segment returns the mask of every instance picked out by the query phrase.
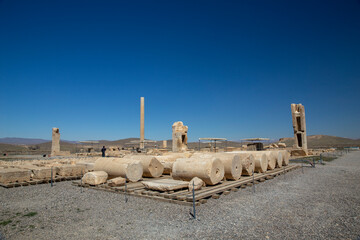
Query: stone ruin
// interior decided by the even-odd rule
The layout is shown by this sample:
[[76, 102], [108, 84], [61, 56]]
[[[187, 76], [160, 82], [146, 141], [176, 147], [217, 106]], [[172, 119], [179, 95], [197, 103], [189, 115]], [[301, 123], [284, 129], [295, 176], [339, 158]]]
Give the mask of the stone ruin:
[[188, 148], [187, 145], [188, 136], [187, 138], [188, 126], [183, 126], [183, 122], [179, 121], [177, 122], [175, 122], [172, 126], [172, 151], [175, 152], [182, 152], [187, 151]]
[[70, 155], [70, 151], [60, 151], [60, 135], [59, 128], [52, 128], [52, 143], [51, 152], [51, 156], [63, 156]]
[[58, 154], [59, 152], [60, 154], [60, 135], [59, 128], [52, 128], [52, 140], [51, 155], [54, 156]]
[[292, 155], [304, 156], [307, 155], [307, 149], [308, 151], [307, 144], [306, 129], [305, 114], [305, 110], [303, 105], [301, 104], [291, 104], [292, 120], [293, 124], [294, 136], [294, 140], [295, 140], [292, 152]]

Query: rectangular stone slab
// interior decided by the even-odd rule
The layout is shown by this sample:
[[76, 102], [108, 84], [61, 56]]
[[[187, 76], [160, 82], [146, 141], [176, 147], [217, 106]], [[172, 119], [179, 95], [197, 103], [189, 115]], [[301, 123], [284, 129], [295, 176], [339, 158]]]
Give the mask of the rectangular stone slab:
[[80, 162], [76, 163], [76, 165], [86, 167], [84, 168], [88, 171], [94, 171], [94, 167], [95, 163], [91, 162]]
[[85, 166], [77, 165], [64, 165], [57, 167], [57, 172], [59, 176], [81, 176], [81, 175], [86, 173], [86, 171]]
[[170, 191], [177, 190], [181, 189], [188, 188], [188, 186], [189, 182], [185, 181], [169, 179], [158, 179], [160, 180], [156, 180], [142, 181], [142, 184], [148, 189], [160, 191]]
[[30, 170], [14, 168], [7, 168], [3, 169], [0, 169], [0, 183], [4, 183], [21, 182], [30, 181], [31, 173], [31, 171]]
[[[41, 167], [33, 165], [19, 165], [18, 167], [22, 169], [24, 169], [31, 170], [33, 175], [32, 177], [35, 179], [50, 179], [51, 177], [51, 167]], [[55, 171], [53, 173], [54, 175], [52, 176], [55, 176]]]

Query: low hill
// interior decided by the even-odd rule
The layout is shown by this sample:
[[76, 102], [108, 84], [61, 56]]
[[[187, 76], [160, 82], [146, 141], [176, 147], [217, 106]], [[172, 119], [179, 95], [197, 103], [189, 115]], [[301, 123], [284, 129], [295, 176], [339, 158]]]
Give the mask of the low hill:
[[[30, 150], [32, 150], [40, 152], [42, 154], [50, 154], [52, 142], [50, 141], [47, 142], [33, 145], [28, 146]], [[75, 144], [65, 141], [60, 141], [60, 150], [63, 151], [69, 151], [72, 153], [76, 152], [77, 144]]]
[[[308, 148], [324, 148], [339, 147], [339, 148], [343, 147], [360, 146], [360, 139], [355, 140], [353, 139], [346, 138], [333, 136], [325, 135], [310, 135], [312, 136], [307, 136]], [[293, 146], [294, 142], [294, 138], [283, 138], [278, 141], [284, 143], [289, 147]]]
[[0, 143], [0, 152], [3, 153], [21, 153], [29, 151], [27, 150], [29, 149], [25, 146], [16, 145]]
[[42, 139], [24, 138], [7, 137], [5, 138], [0, 138], [0, 143], [16, 145], [30, 145], [44, 143], [50, 141], [48, 140]]

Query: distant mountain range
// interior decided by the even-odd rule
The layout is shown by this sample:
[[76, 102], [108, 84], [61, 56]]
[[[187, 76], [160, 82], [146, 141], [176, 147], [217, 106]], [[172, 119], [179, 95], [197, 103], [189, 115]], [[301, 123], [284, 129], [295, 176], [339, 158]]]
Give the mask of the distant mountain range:
[[[49, 152], [51, 149], [51, 140], [23, 138], [0, 138], [0, 152], [12, 151], [13, 152], [21, 152], [32, 151]], [[60, 144], [61, 150], [75, 152], [87, 146], [92, 147], [98, 150], [104, 145], [108, 147], [114, 146], [119, 147], [138, 147], [139, 138], [127, 138], [113, 141], [103, 140], [97, 140], [99, 143], [85, 143], [81, 144], [77, 141], [70, 141], [62, 140]], [[360, 146], [360, 139], [353, 139], [324, 135], [313, 135], [307, 137], [309, 148], [324, 148], [337, 147]], [[218, 142], [217, 147], [239, 147], [243, 144], [247, 144], [244, 142], [229, 141], [225, 142]], [[283, 138], [278, 141], [284, 143], [289, 147], [293, 146], [294, 142], [294, 138]], [[151, 143], [144, 144], [149, 147], [162, 147], [162, 141], [158, 141]], [[196, 142], [189, 142], [187, 146], [191, 149], [197, 149], [200, 143]], [[172, 140], [167, 140], [167, 146], [170, 150], [172, 145]], [[211, 143], [205, 142], [201, 142], [201, 147], [207, 147]], [[265, 145], [270, 143], [265, 142]]]
[[[345, 147], [356, 146], [360, 146], [360, 139], [352, 139], [334, 136], [324, 135], [309, 135], [311, 136], [307, 136], [308, 149], [309, 148], [314, 148], [335, 147]], [[294, 138], [282, 138], [278, 141], [284, 143], [289, 147], [293, 146], [294, 142]]]
[[[32, 145], [44, 143], [49, 142], [51, 142], [51, 140], [40, 139], [32, 138], [21, 138], [8, 137], [4, 138], [0, 138], [0, 143], [16, 145]], [[73, 141], [61, 140], [65, 142], [76, 143], [76, 141]]]

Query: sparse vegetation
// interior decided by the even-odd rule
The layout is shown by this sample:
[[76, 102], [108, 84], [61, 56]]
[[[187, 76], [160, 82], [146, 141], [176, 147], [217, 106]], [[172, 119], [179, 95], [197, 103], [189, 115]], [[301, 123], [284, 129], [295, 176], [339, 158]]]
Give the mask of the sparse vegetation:
[[1, 227], [2, 226], [5, 226], [13, 222], [11, 221], [13, 220], [7, 220], [0, 222]]
[[22, 216], [26, 217], [30, 217], [34, 216], [38, 214], [37, 212], [30, 212]]

